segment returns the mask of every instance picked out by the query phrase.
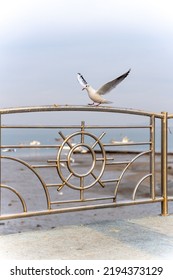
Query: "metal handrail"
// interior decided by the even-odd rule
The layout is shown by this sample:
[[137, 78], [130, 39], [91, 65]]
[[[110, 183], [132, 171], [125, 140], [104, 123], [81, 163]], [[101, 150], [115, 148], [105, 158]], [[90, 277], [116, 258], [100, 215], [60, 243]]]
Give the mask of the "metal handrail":
[[50, 112], [57, 111], [81, 111], [100, 112], [105, 112], [116, 113], [129, 114], [145, 116], [149, 116], [149, 117], [153, 115], [158, 118], [163, 118], [163, 117], [162, 113], [149, 112], [141, 110], [125, 108], [118, 108], [106, 106], [91, 106], [71, 105], [46, 105], [44, 106], [40, 106], [24, 107], [8, 108], [0, 109], [0, 114], [10, 114], [21, 113], [40, 112], [45, 112], [52, 111]]
[[[1, 160], [7, 159], [22, 164], [31, 171], [41, 184], [44, 191], [47, 203], [46, 209], [39, 211], [28, 212], [27, 204], [24, 213], [11, 214], [7, 215], [0, 215], [0, 220], [39, 215], [57, 213], [61, 213], [91, 209], [99, 209], [111, 207], [116, 207], [124, 205], [133, 205], [158, 202], [161, 203], [162, 215], [168, 215], [168, 201], [173, 199], [167, 195], [167, 130], [168, 126], [167, 122], [169, 118], [173, 118], [173, 115], [169, 115], [165, 112], [157, 113], [128, 108], [119, 108], [104, 106], [59, 105], [36, 106], [0, 109], [0, 116], [26, 113], [49, 112], [99, 112], [131, 115], [148, 117], [149, 125], [128, 125], [110, 124], [106, 125], [102, 124], [95, 125], [91, 124], [87, 124], [83, 121], [77, 125], [62, 124], [58, 125], [22, 124], [0, 124], [0, 132], [11, 129], [61, 129], [59, 130], [73, 129], [73, 132], [67, 136], [63, 134], [64, 132], [58, 131], [62, 141], [56, 145], [54, 144], [39, 145], [17, 144], [2, 144], [0, 139], [0, 171], [2, 163]], [[149, 173], [143, 175], [135, 185], [132, 194], [132, 201], [118, 201], [118, 193], [126, 173], [135, 161], [139, 158], [147, 155], [149, 159]], [[94, 129], [116, 130], [123, 129], [147, 129], [149, 132], [149, 140], [123, 143], [103, 143], [106, 132], [102, 132], [98, 137], [93, 133]], [[47, 158], [46, 163], [29, 163], [23, 159], [11, 156], [2, 156], [1, 150], [10, 148], [27, 149], [41, 148], [41, 151], [48, 148], [56, 152], [54, 159]], [[155, 135], [156, 119], [160, 119], [161, 133], [161, 192], [160, 196], [156, 197], [155, 162]], [[71, 160], [76, 151], [79, 147], [84, 147], [91, 156], [91, 167], [85, 172], [74, 169]], [[143, 147], [143, 151], [138, 151], [138, 154], [129, 159], [123, 160], [119, 160], [108, 155], [109, 151], [105, 148], [112, 147], [130, 147], [136, 146]], [[53, 200], [50, 194], [50, 190], [56, 188], [59, 193], [65, 187], [75, 192], [79, 192], [79, 199], [75, 199]], [[114, 190], [112, 194], [95, 197], [89, 197], [85, 196], [86, 192], [95, 186], [96, 184], [103, 189], [109, 184], [114, 184]], [[57, 176], [61, 182], [45, 182], [39, 172], [44, 170], [49, 171], [49, 168], [57, 171]], [[149, 186], [150, 188], [149, 197], [142, 199], [136, 199], [136, 193], [146, 179], [150, 179]], [[103, 178], [106, 168], [114, 168], [115, 172], [118, 165], [122, 166], [121, 174], [113, 176], [110, 178]], [[21, 201], [24, 201], [22, 195], [9, 185], [8, 190], [12, 190], [18, 196]], [[82, 206], [62, 207], [65, 203], [70, 204], [80, 203]], [[72, 145], [70, 141], [74, 137], [79, 137], [79, 143]], [[92, 139], [95, 144], [88, 144], [85, 137]], [[63, 158], [63, 148], [68, 148], [67, 155]], [[95, 173], [95, 165], [99, 166], [100, 170]], [[87, 176], [90, 176], [91, 181], [85, 182]], [[4, 189], [2, 182], [0, 185], [0, 194], [2, 188]], [[105, 203], [104, 200], [110, 200], [110, 203]], [[57, 205], [57, 210], [51, 208]], [[66, 167], [66, 173], [62, 170]], [[75, 180], [71, 180], [74, 176]], [[101, 204], [97, 204], [100, 200]], [[75, 128], [78, 131], [74, 132]]]

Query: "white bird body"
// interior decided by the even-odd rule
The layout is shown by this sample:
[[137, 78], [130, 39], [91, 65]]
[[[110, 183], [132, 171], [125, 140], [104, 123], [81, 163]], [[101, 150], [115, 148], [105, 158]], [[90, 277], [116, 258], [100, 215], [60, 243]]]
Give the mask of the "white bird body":
[[80, 73], [78, 73], [77, 78], [79, 82], [83, 87], [82, 91], [83, 90], [86, 89], [87, 92], [89, 97], [93, 102], [92, 104], [88, 104], [90, 105], [94, 105], [94, 103], [98, 103], [95, 105], [99, 106], [97, 105], [108, 103], [113, 103], [103, 98], [102, 95], [103, 95], [109, 92], [117, 86], [120, 82], [126, 78], [130, 71], [129, 69], [129, 71], [115, 79], [105, 84], [100, 88], [97, 90], [96, 90], [86, 82], [86, 81]]
[[108, 101], [105, 99], [99, 94], [98, 94], [96, 90], [94, 89], [89, 85], [86, 87], [86, 89], [88, 93], [89, 98], [94, 102], [97, 103], [101, 104], [102, 103], [110, 103], [112, 102]]

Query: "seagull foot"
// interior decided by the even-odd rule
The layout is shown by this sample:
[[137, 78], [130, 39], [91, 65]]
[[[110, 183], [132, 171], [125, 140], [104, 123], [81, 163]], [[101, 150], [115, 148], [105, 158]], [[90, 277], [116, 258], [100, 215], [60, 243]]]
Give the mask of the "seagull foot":
[[102, 103], [96, 103], [96, 105], [94, 102], [92, 103], [87, 104], [90, 106], [98, 106]]

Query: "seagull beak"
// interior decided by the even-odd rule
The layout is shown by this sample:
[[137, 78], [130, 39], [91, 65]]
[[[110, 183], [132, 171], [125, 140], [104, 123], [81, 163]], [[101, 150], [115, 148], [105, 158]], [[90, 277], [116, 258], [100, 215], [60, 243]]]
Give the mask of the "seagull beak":
[[82, 88], [82, 91], [86, 89], [84, 88], [86, 87]]

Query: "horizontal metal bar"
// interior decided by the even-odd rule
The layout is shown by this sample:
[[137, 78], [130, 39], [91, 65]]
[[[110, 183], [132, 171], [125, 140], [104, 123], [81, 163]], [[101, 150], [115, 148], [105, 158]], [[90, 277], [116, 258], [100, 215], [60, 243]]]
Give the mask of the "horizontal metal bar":
[[154, 116], [158, 118], [163, 118], [163, 114], [161, 113], [157, 113], [144, 111], [140, 110], [124, 108], [117, 108], [109, 106], [90, 106], [72, 105], [74, 106], [68, 105], [46, 105], [48, 106], [43, 106], [25, 107], [9, 108], [5, 108], [0, 110], [0, 114], [11, 114], [22, 113], [41, 112], [49, 112], [68, 111], [72, 111], [95, 112], [106, 112], [113, 113], [130, 114], [134, 115], [147, 116], [149, 117]]
[[96, 158], [96, 161], [104, 161], [106, 159], [104, 158]]
[[[1, 128], [4, 129], [74, 129], [83, 127], [84, 126], [78, 125], [41, 125], [2, 125]], [[85, 125], [84, 128], [87, 129], [147, 129], [153, 127], [150, 125], [146, 126], [142, 125], [141, 126], [137, 125], [100, 125]]]
[[104, 143], [103, 146], [106, 146], [112, 147], [116, 146], [114, 147], [119, 146], [127, 146], [142, 145], [149, 145], [153, 142], [149, 141], [151, 142], [139, 142], [125, 143], [114, 143], [116, 144], [110, 143]]
[[54, 168], [58, 166], [56, 165], [33, 165], [30, 167], [35, 168], [50, 168], [54, 167]]
[[93, 125], [85, 125], [85, 128], [88, 129], [95, 129], [99, 128], [110, 129], [144, 129], [142, 128], [148, 129], [152, 127], [151, 125], [140, 125], [142, 126], [138, 125], [106, 125], [108, 126], [99, 125], [101, 126], [97, 125], [99, 126]]
[[52, 149], [57, 148], [55, 149], [60, 148], [60, 145], [1, 145], [0, 148], [3, 149], [11, 148], [12, 149], [25, 149], [23, 148], [31, 149], [36, 148], [38, 149], [43, 148], [47, 149], [48, 148], [54, 148]]
[[107, 162], [106, 165], [115, 165], [128, 164], [131, 162], [129, 161], [120, 161], [118, 162]]
[[62, 128], [68, 129], [72, 129], [81, 128], [81, 125], [57, 125], [59, 126], [55, 125], [2, 125], [1, 128], [4, 129], [64, 129]]
[[46, 184], [47, 187], [58, 187], [62, 186], [62, 183], [56, 184], [58, 183], [54, 184]]
[[117, 182], [121, 179], [104, 179], [106, 180], [101, 180], [102, 183], [105, 183], [110, 182], [108, 183], [113, 182]]
[[[57, 160], [47, 160], [48, 163], [57, 163]], [[102, 161], [105, 159], [103, 158], [96, 158], [96, 161]], [[68, 162], [68, 159], [61, 159], [61, 162]], [[114, 158], [106, 158], [106, 160], [114, 160]], [[86, 153], [90, 153], [88, 150]], [[105, 163], [108, 164], [110, 163]], [[80, 152], [79, 153], [80, 155]]]
[[30, 212], [26, 212], [14, 214], [2, 215], [0, 216], [0, 220], [13, 219], [20, 218], [24, 218], [34, 216], [48, 215], [53, 214], [57, 214], [73, 212], [88, 210], [100, 209], [109, 208], [114, 208], [122, 206], [126, 206], [142, 204], [155, 203], [164, 201], [162, 197], [158, 197], [160, 198], [155, 198], [154, 200], [150, 199], [143, 199], [134, 201], [130, 201], [116, 202], [102, 204], [90, 205], [81, 206], [65, 208], [54, 209], [38, 211]]
[[77, 203], [81, 203], [97, 201], [115, 199], [115, 196], [109, 196], [107, 197], [91, 198], [81, 200], [77, 199], [79, 200], [70, 200], [56, 201], [52, 201], [51, 203], [52, 205], [59, 204], [64, 204]]

